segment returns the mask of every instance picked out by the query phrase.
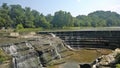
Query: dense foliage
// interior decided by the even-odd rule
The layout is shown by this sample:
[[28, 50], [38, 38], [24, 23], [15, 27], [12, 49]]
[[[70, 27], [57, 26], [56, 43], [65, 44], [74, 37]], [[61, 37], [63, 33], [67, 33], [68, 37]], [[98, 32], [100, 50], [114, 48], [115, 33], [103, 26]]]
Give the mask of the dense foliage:
[[45, 16], [41, 13], [39, 13], [39, 12], [28, 7], [22, 8], [21, 5], [8, 5], [5, 3], [4, 2], [2, 6], [0, 6], [0, 28], [4, 28], [2, 27], [9, 28], [15, 28], [19, 29], [24, 28], [43, 28], [45, 29], [56, 28], [73, 27], [103, 27], [116, 26], [120, 26], [120, 15], [115, 12], [107, 11], [96, 11], [87, 15], [79, 15], [75, 17], [74, 17], [69, 13], [71, 12], [62, 11], [62, 10], [55, 12], [54, 16], [53, 16], [50, 14], [49, 14]]

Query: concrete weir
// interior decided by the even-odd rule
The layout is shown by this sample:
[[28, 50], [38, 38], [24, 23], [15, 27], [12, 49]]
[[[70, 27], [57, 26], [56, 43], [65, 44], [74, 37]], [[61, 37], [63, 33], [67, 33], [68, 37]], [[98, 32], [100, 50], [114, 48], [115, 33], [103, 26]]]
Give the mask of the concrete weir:
[[52, 33], [59, 37], [63, 40], [64, 40], [64, 42], [68, 45], [69, 45], [74, 48], [107, 48], [111, 49], [120, 48], [120, 30], [111, 30], [107, 29], [109, 30], [84, 30], [70, 31], [49, 31], [39, 32], [39, 34], [43, 34]]

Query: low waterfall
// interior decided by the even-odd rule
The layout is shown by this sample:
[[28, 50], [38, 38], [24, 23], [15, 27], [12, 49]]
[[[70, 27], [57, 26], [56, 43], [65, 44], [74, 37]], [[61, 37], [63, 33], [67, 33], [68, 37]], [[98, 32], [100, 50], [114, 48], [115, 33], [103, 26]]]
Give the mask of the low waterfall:
[[52, 33], [48, 33], [53, 37], [56, 37], [56, 35]]
[[13, 68], [17, 68], [16, 59], [14, 57], [12, 58]]
[[59, 54], [57, 49], [55, 45], [55, 50], [56, 56], [60, 59], [61, 59], [61, 55]]
[[56, 46], [54, 46], [49, 40], [50, 46], [54, 47], [55, 56], [60, 59], [61, 59], [61, 56], [58, 52], [58, 50]]
[[9, 49], [11, 55], [14, 55], [17, 51], [14, 45], [11, 45]]

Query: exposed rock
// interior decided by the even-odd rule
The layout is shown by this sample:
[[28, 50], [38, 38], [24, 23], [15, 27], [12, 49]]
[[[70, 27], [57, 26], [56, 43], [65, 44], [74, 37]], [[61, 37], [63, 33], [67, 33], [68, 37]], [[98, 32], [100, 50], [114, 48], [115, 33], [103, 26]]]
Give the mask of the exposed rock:
[[10, 33], [10, 36], [13, 37], [18, 37], [19, 35], [19, 33], [17, 32], [14, 32]]
[[36, 33], [35, 32], [31, 32], [28, 34], [32, 35], [36, 35]]
[[96, 67], [102, 68], [107, 67], [111, 68], [114, 67], [115, 63], [116, 65], [116, 58], [114, 57], [118, 56], [116, 55], [120, 53], [120, 49], [117, 48], [117, 50], [116, 48], [114, 52], [113, 50], [113, 53], [106, 55], [104, 55], [100, 57], [95, 60], [92, 66], [92, 68], [98, 68]]
[[120, 49], [118, 48], [116, 49], [115, 50], [116, 53], [120, 53]]
[[16, 43], [6, 44], [1, 46], [1, 47], [3, 50], [4, 51], [8, 54], [12, 56], [12, 67], [10, 68], [41, 68], [47, 66], [49, 63], [50, 62], [57, 59], [61, 59], [61, 52], [66, 51], [64, 50], [68, 50], [67, 49], [63, 43], [63, 42], [60, 38], [51, 36], [52, 35], [44, 35], [40, 36], [34, 37], [33, 38], [32, 40], [27, 40], [23, 42]]

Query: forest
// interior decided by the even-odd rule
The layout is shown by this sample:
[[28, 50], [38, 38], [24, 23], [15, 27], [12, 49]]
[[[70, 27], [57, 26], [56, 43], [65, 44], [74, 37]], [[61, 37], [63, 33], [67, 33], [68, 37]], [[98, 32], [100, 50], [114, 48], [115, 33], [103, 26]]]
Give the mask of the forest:
[[44, 15], [36, 10], [31, 9], [30, 7], [26, 7], [24, 8], [20, 5], [19, 4], [15, 5], [7, 5], [7, 3], [3, 3], [0, 7], [0, 29], [4, 27], [4, 28], [8, 29], [9, 28], [15, 29], [18, 28], [16, 29], [29, 28], [39, 28], [48, 29], [57, 28], [74, 27], [107, 27], [116, 26], [120, 26], [120, 14], [116, 13], [117, 12], [105, 11], [95, 11], [91, 13], [90, 13], [87, 15], [79, 15], [75, 17], [72, 16], [70, 12], [62, 11], [64, 10], [57, 11], [53, 14], [55, 15], [47, 14], [49, 15]]

